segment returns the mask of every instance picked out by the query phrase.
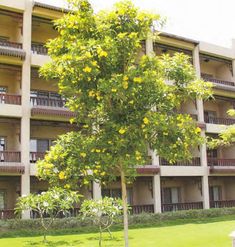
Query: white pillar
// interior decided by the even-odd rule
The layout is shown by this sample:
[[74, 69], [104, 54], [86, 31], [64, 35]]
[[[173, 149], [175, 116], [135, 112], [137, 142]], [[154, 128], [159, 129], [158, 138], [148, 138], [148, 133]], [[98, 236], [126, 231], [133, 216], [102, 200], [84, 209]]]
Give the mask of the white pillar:
[[209, 192], [208, 177], [209, 176], [206, 175], [202, 176], [202, 187], [203, 203], [203, 207], [204, 209], [208, 209], [210, 208], [209, 197]]
[[153, 191], [154, 207], [154, 213], [161, 213], [161, 192], [160, 175], [158, 174], [153, 176]]
[[146, 40], [146, 55], [150, 55], [154, 52], [153, 49], [153, 40], [149, 38]]
[[95, 182], [93, 182], [93, 199], [97, 200], [102, 198], [101, 189], [101, 187], [99, 183]]
[[[26, 53], [25, 60], [22, 67], [22, 108], [21, 131], [21, 161], [25, 167], [25, 172], [23, 176], [22, 174], [21, 181], [21, 195], [24, 196], [28, 195], [30, 192], [30, 166], [29, 162], [30, 140], [30, 90], [31, 54], [31, 38], [32, 16], [32, 0], [27, 0], [25, 6], [25, 10], [23, 16], [23, 48]], [[30, 218], [30, 211], [26, 211], [22, 214], [22, 218]]]

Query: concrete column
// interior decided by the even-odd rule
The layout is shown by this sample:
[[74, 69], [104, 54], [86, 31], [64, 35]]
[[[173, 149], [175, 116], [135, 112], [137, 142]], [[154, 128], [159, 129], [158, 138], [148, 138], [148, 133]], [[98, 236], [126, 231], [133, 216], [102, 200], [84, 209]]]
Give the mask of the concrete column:
[[[32, 0], [25, 0], [25, 10], [23, 16], [23, 48], [26, 53], [25, 60], [22, 67], [22, 108], [21, 131], [21, 161], [25, 167], [25, 172], [23, 176], [22, 174], [21, 181], [21, 195], [24, 196], [28, 195], [30, 192], [30, 165], [29, 161], [30, 143], [30, 93], [31, 61], [31, 39], [32, 17]], [[22, 214], [22, 218], [30, 218], [30, 211], [26, 211]]]
[[153, 52], [153, 40], [149, 38], [146, 40], [146, 55], [150, 55], [153, 54], [154, 50]]
[[[196, 71], [196, 74], [198, 78], [201, 78], [200, 63], [199, 51], [199, 47], [198, 45], [196, 46], [195, 47], [193, 51], [193, 61], [194, 67]], [[204, 122], [204, 116], [203, 101], [201, 99], [197, 99], [196, 102], [198, 114], [198, 121], [200, 122]]]
[[209, 199], [209, 186], [208, 177], [209, 176], [206, 175], [202, 176], [202, 187], [203, 203], [203, 207], [204, 209], [208, 209], [210, 208]]
[[99, 183], [95, 182], [93, 182], [93, 199], [97, 200], [102, 198], [101, 189], [101, 185], [100, 187]]
[[[235, 59], [233, 59], [232, 62], [232, 73], [233, 81], [235, 81]], [[235, 41], [234, 39], [233, 41]], [[235, 47], [234, 46], [234, 48], [235, 48]], [[234, 55], [235, 55], [235, 54], [234, 53]]]
[[160, 174], [159, 176], [158, 174], [153, 176], [153, 190], [154, 206], [154, 213], [161, 213], [161, 189], [160, 178]]

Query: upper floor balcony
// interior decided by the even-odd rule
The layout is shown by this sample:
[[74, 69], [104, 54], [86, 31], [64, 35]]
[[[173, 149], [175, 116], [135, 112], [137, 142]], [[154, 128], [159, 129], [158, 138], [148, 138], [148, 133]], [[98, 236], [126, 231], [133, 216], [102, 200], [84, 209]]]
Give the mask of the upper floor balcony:
[[12, 119], [0, 118], [0, 173], [8, 174], [9, 173], [20, 174], [24, 173], [24, 167], [21, 162], [20, 142], [19, 138], [20, 134], [20, 124], [19, 120], [15, 119]]
[[213, 82], [214, 85], [216, 89], [231, 90], [235, 89], [235, 82], [233, 76], [232, 60], [228, 60], [223, 58], [217, 57], [212, 56], [204, 54], [200, 54], [201, 75], [204, 80]]
[[227, 111], [234, 108], [234, 105], [235, 101], [232, 99], [220, 96], [215, 96], [214, 99], [204, 102], [204, 119], [207, 124], [207, 132], [215, 133], [219, 133], [224, 127], [220, 125], [230, 125], [235, 124], [235, 118], [228, 116]]
[[[23, 15], [19, 13], [13, 12], [8, 10], [4, 10], [0, 9], [0, 61], [6, 61], [11, 60], [11, 62], [20, 63], [19, 59], [20, 60], [21, 60], [25, 57], [25, 53], [22, 49], [22, 33], [23, 35], [22, 25]], [[8, 57], [8, 59], [5, 58]]]
[[210, 150], [207, 151], [207, 163], [210, 168], [210, 173], [215, 174], [234, 174], [235, 172], [235, 147], [233, 144], [232, 146], [226, 147], [221, 147], [216, 149]]

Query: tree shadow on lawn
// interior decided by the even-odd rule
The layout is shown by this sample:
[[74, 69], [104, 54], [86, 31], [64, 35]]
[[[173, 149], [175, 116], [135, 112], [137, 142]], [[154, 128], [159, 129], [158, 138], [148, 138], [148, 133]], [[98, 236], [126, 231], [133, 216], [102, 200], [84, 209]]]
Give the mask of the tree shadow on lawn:
[[83, 242], [79, 240], [67, 241], [63, 240], [55, 241], [48, 241], [44, 243], [42, 240], [37, 240], [39, 241], [26, 241], [24, 246], [27, 247], [33, 246], [38, 247], [43, 247], [41, 246], [49, 247], [53, 247], [66, 246], [70, 246], [70, 247], [74, 246], [74, 247], [79, 245], [82, 244], [83, 244]]

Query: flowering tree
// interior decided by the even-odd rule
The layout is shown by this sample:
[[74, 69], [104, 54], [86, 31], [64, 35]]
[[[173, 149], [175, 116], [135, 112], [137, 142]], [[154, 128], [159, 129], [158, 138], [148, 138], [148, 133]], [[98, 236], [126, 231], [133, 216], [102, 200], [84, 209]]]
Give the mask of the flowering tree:
[[[38, 162], [39, 175], [53, 184], [65, 187], [70, 186], [77, 186], [79, 180], [81, 184], [88, 184], [90, 180], [96, 180], [102, 183], [121, 177], [125, 238], [125, 243], [128, 247], [128, 227], [126, 182], [131, 177], [135, 177], [136, 165], [145, 165], [147, 156], [148, 148], [155, 150], [164, 158], [172, 162], [191, 158], [191, 149], [199, 145], [202, 141], [200, 130], [190, 116], [179, 112], [180, 105], [186, 101], [198, 98], [205, 99], [211, 95], [211, 84], [197, 79], [194, 69], [189, 60], [190, 58], [182, 54], [177, 54], [172, 57], [166, 55], [158, 57], [153, 54], [149, 56], [140, 56], [142, 41], [148, 38], [155, 38], [153, 31], [161, 21], [159, 16], [140, 11], [128, 0], [116, 4], [113, 10], [94, 13], [88, 0], [69, 0], [72, 11], [56, 22], [56, 27], [59, 33], [58, 37], [47, 44], [52, 61], [41, 68], [41, 73], [44, 77], [58, 79], [60, 92], [67, 100], [67, 106], [75, 113], [76, 117], [70, 120], [79, 126], [79, 130], [62, 136], [52, 148], [43, 161]], [[171, 85], [166, 84], [166, 81], [172, 81]]]
[[19, 198], [17, 204], [15, 211], [19, 213], [25, 210], [31, 210], [39, 216], [44, 236], [44, 243], [46, 240], [46, 233], [54, 221], [57, 216], [61, 213], [65, 215], [74, 207], [74, 204], [78, 202], [81, 196], [74, 192], [70, 191], [60, 188], [54, 188], [40, 194], [31, 194], [27, 196]]
[[93, 223], [99, 227], [99, 233], [100, 231], [99, 240], [99, 246], [102, 246], [102, 233], [105, 229], [109, 232], [111, 239], [112, 237], [112, 233], [111, 235], [110, 227], [119, 219], [121, 214], [122, 214], [122, 201], [119, 199], [117, 199], [105, 197], [105, 198], [98, 200], [86, 200], [82, 203], [80, 212], [82, 213], [84, 218], [88, 218], [92, 219]]

